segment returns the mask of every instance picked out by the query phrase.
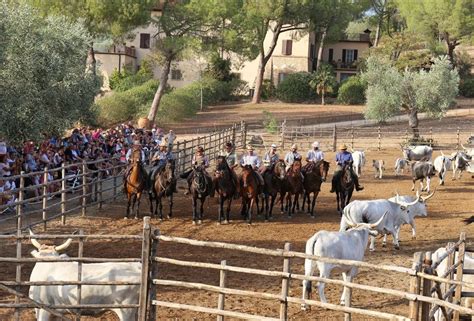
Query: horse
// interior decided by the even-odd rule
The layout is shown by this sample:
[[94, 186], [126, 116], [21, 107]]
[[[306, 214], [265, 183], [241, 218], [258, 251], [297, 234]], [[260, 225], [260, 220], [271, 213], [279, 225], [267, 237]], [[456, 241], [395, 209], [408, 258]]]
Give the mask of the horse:
[[[219, 195], [219, 210], [218, 214], [219, 218], [219, 225], [224, 218], [224, 224], [228, 224], [230, 217], [230, 212], [232, 200], [236, 192], [237, 187], [235, 185], [232, 175], [233, 175], [232, 170], [229, 166], [226, 160], [225, 156], [218, 156], [215, 174], [216, 191]], [[224, 204], [227, 200], [227, 208], [224, 214]]]
[[[285, 165], [284, 161], [280, 159], [269, 169], [263, 174], [264, 182], [265, 208], [265, 221], [272, 217], [272, 212], [275, 201], [278, 193], [281, 193], [282, 188], [285, 178], [286, 174]], [[271, 201], [269, 205], [269, 203], [271, 196]]]
[[146, 187], [146, 174], [142, 164], [140, 160], [141, 154], [140, 150], [133, 150], [131, 160], [131, 170], [126, 178], [125, 185], [125, 191], [127, 195], [128, 202], [126, 216], [123, 218], [128, 219], [130, 212], [130, 207], [132, 207], [132, 212], [135, 212], [135, 219], [138, 219], [139, 213], [139, 208], [141, 196]]
[[342, 212], [345, 206], [349, 203], [353, 193], [355, 185], [355, 183], [352, 177], [351, 171], [352, 163], [344, 165], [342, 170], [342, 174], [336, 184], [337, 209], [342, 217]]
[[[284, 196], [286, 195], [286, 207], [288, 211], [288, 217], [292, 218], [291, 217], [295, 210], [300, 194], [303, 194], [303, 181], [301, 171], [302, 166], [301, 159], [295, 159], [295, 160], [288, 171], [285, 178], [281, 195], [282, 209], [283, 205]], [[294, 194], [294, 200], [291, 198]]]
[[252, 214], [253, 206], [255, 203], [257, 210], [257, 216], [260, 212], [259, 207], [259, 201], [258, 197], [259, 191], [259, 183], [256, 177], [253, 169], [251, 165], [242, 165], [242, 173], [240, 181], [241, 187], [240, 189], [242, 198], [241, 214], [244, 216], [248, 224], [251, 224], [252, 220]]
[[[150, 186], [152, 193], [149, 194], [150, 206], [150, 212], [156, 216], [157, 218], [158, 214], [158, 208], [159, 210], [160, 220], [163, 220], [162, 201], [162, 197], [167, 197], [169, 205], [169, 213], [167, 216], [168, 220], [172, 217], [173, 195], [174, 185], [176, 182], [174, 174], [175, 168], [175, 160], [169, 159], [166, 164], [164, 168], [159, 172], [155, 174], [154, 186]], [[153, 198], [155, 198], [155, 209], [153, 209]]]
[[[207, 196], [210, 196], [213, 188], [213, 184], [212, 180], [210, 176], [206, 175], [204, 167], [199, 165], [195, 165], [191, 174], [192, 176], [192, 180], [190, 190], [192, 197], [192, 206], [193, 224], [201, 224], [203, 217], [203, 209], [205, 200]], [[198, 198], [201, 202], [200, 207], [200, 211], [197, 210], [197, 202]]]
[[[328, 161], [321, 160], [315, 163], [308, 163], [305, 167], [305, 176], [303, 184], [304, 188], [303, 206], [303, 210], [304, 210], [306, 199], [308, 202], [308, 213], [314, 218], [314, 210], [317, 198], [320, 191], [321, 186], [322, 182], [326, 182], [328, 172], [330, 166]], [[311, 202], [311, 193], [313, 193], [313, 198]]]

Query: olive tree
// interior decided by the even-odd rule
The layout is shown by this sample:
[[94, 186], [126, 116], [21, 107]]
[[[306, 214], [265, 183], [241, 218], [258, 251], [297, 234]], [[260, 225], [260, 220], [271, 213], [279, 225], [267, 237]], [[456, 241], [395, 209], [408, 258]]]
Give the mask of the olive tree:
[[70, 21], [62, 17], [41, 17], [37, 11], [26, 5], [11, 6], [5, 1], [0, 1], [0, 8], [0, 70], [0, 136], [14, 144], [29, 139], [36, 140], [41, 138], [43, 134], [60, 134], [76, 122], [91, 114], [91, 106], [100, 87], [98, 78], [86, 70], [87, 51], [91, 38], [83, 24]]
[[433, 117], [442, 118], [449, 106], [453, 104], [458, 91], [459, 76], [457, 70], [453, 69], [447, 57], [436, 58], [428, 71], [423, 70], [417, 71], [405, 70], [402, 74], [388, 61], [372, 56], [367, 59], [367, 70], [362, 74], [362, 78], [369, 84], [366, 92], [367, 104], [365, 118], [383, 121], [402, 112], [408, 114], [409, 124], [415, 140], [419, 138], [419, 124], [418, 113], [424, 112]]

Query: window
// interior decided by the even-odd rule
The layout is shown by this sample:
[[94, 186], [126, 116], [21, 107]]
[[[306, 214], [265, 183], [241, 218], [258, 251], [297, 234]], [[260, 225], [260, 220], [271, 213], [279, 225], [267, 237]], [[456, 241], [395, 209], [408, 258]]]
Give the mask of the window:
[[342, 82], [350, 77], [354, 76], [357, 74], [349, 73], [341, 73], [340, 76], [340, 82]]
[[332, 48], [330, 48], [328, 54], [328, 62], [331, 63], [334, 59], [334, 49]]
[[171, 71], [171, 79], [174, 80], [182, 80], [182, 74], [181, 70], [177, 69]]
[[145, 33], [141, 33], [140, 36], [140, 48], [146, 49], [150, 48], [150, 34]]
[[289, 75], [286, 73], [279, 73], [278, 76], [278, 83], [280, 83]]
[[350, 64], [356, 60], [357, 60], [358, 56], [358, 50], [350, 49], [343, 49], [342, 61], [348, 64]]
[[285, 55], [292, 55], [292, 40], [282, 40], [282, 54]]

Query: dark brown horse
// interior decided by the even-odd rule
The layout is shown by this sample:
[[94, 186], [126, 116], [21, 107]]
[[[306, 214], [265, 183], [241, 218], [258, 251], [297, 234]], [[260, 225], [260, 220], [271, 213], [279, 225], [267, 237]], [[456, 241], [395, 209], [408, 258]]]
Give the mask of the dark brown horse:
[[146, 174], [140, 159], [141, 158], [141, 154], [140, 150], [134, 150], [132, 154], [131, 161], [131, 169], [129, 173], [126, 177], [125, 186], [125, 190], [127, 194], [128, 203], [127, 208], [125, 219], [128, 219], [130, 212], [130, 207], [132, 207], [132, 210], [135, 214], [135, 219], [138, 219], [139, 215], [139, 209], [140, 201], [142, 193], [146, 186]]
[[[211, 194], [213, 187], [213, 183], [211, 177], [204, 171], [206, 171], [204, 167], [199, 165], [199, 166], [193, 166], [192, 179], [190, 190], [192, 197], [192, 206], [193, 224], [201, 224], [203, 217], [203, 209], [206, 198]], [[197, 209], [197, 203], [200, 199], [200, 210]]]
[[[316, 200], [321, 189], [321, 184], [326, 181], [330, 165], [328, 161], [321, 160], [315, 163], [309, 163], [305, 166], [304, 189], [303, 206], [303, 210], [304, 210], [306, 199], [308, 204], [307, 210], [309, 215], [314, 218], [314, 211]], [[311, 194], [313, 194], [313, 198], [311, 202]]]
[[346, 205], [349, 203], [353, 193], [355, 185], [355, 183], [352, 177], [351, 171], [352, 163], [345, 165], [344, 166], [340, 175], [340, 179], [336, 180], [336, 187], [337, 209], [342, 217], [342, 212]]
[[288, 217], [292, 218], [291, 217], [295, 210], [300, 194], [303, 194], [304, 190], [303, 185], [303, 180], [301, 171], [302, 167], [301, 159], [296, 159], [288, 171], [286, 175], [285, 182], [283, 185], [281, 196], [282, 208], [283, 204], [284, 196], [286, 196], [286, 204], [285, 208], [288, 212]]
[[[154, 214], [156, 218], [158, 215], [158, 208], [159, 210], [160, 220], [163, 220], [162, 202], [162, 198], [168, 198], [169, 210], [168, 219], [172, 218], [173, 197], [174, 185], [176, 182], [174, 174], [175, 166], [175, 161], [170, 159], [169, 159], [166, 164], [164, 168], [159, 172], [155, 174], [154, 186], [150, 188], [154, 189], [154, 193], [149, 193], [150, 203], [150, 208], [151, 214]], [[153, 210], [153, 198], [155, 201], [155, 207]]]
[[250, 225], [252, 221], [252, 213], [254, 204], [256, 205], [257, 211], [257, 216], [259, 213], [259, 198], [258, 200], [259, 185], [258, 180], [251, 165], [242, 166], [242, 173], [240, 181], [241, 186], [240, 189], [242, 200], [241, 213], [245, 218]]
[[[271, 168], [266, 171], [263, 176], [264, 180], [265, 210], [265, 218], [266, 222], [269, 218], [272, 218], [272, 212], [277, 195], [281, 192], [284, 182], [286, 174], [285, 168], [286, 166], [283, 160], [278, 160]], [[271, 202], [269, 201], [271, 197]]]
[[[230, 211], [233, 197], [234, 197], [237, 188], [233, 179], [232, 176], [233, 175], [232, 170], [229, 166], [224, 156], [220, 156], [217, 158], [217, 162], [215, 174], [215, 187], [216, 191], [219, 195], [219, 207], [218, 218], [220, 224], [224, 219], [224, 224], [228, 224], [230, 217]], [[227, 200], [227, 208], [224, 214], [224, 204]]]

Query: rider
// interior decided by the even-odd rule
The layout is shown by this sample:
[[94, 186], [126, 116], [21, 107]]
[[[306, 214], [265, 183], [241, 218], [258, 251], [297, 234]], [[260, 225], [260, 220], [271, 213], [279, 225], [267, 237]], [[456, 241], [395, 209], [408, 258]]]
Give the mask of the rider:
[[[173, 154], [168, 151], [168, 144], [163, 141], [159, 146], [159, 150], [155, 152], [152, 156], [150, 161], [152, 168], [149, 175], [149, 183], [150, 189], [149, 193], [154, 193], [155, 189], [153, 188], [154, 186], [156, 174], [161, 172], [165, 167], [168, 160], [173, 160], [174, 158]], [[176, 189], [176, 184], [173, 184], [173, 192], [177, 192]]]
[[307, 154], [306, 159], [307, 163], [303, 169], [304, 174], [311, 171], [312, 167], [319, 161], [324, 159], [324, 153], [320, 150], [319, 149], [320, 145], [319, 142], [315, 141], [312, 145], [312, 149], [307, 152]]
[[265, 172], [273, 167], [279, 159], [279, 155], [277, 153], [277, 146], [276, 144], [272, 144], [270, 150], [265, 153], [263, 160], [263, 168], [259, 172], [263, 175]]
[[[206, 169], [208, 168], [210, 163], [208, 158], [204, 153], [204, 149], [202, 146], [198, 146], [195, 153], [192, 158], [192, 165], [195, 166], [201, 166], [204, 170], [203, 171], [204, 175], [210, 178], [210, 176], [205, 169]], [[192, 172], [193, 174], [193, 170], [189, 170], [181, 175], [182, 178], [186, 178], [186, 179], [188, 183], [188, 191], [185, 192], [185, 195], [189, 194], [192, 182], [193, 177]]]
[[[131, 163], [132, 159], [131, 158], [133, 154], [133, 152], [138, 151], [140, 152], [140, 157], [139, 162], [144, 163], [145, 161], [145, 155], [142, 149], [140, 142], [137, 140], [135, 140], [132, 145], [132, 146], [127, 152], [125, 157], [128, 165], [124, 173], [123, 182], [124, 180], [124, 189], [126, 189], [127, 179], [130, 174], [132, 167]], [[146, 176], [146, 174], [144, 171], [143, 175]]]
[[[232, 179], [236, 187], [235, 198], [237, 198], [240, 194], [240, 184], [238, 183], [238, 179], [234, 169], [239, 165], [237, 161], [237, 157], [232, 142], [226, 142], [224, 146], [224, 150], [219, 153], [219, 156], [224, 156], [225, 158], [227, 163], [231, 169], [231, 171]], [[216, 179], [214, 179], [214, 185], [216, 185]]]
[[252, 167], [254, 175], [262, 190], [263, 190], [264, 182], [263, 178], [259, 172], [258, 169], [260, 168], [261, 162], [258, 156], [259, 155], [254, 154], [254, 150], [252, 146], [248, 144], [247, 149], [247, 154], [243, 156], [240, 162], [242, 166], [250, 165]]
[[[353, 161], [351, 153], [347, 151], [347, 146], [344, 144], [339, 147], [340, 151], [336, 155], [336, 164], [337, 164], [332, 180], [332, 187], [330, 191], [331, 193], [335, 193], [336, 182], [341, 178], [343, 168], [345, 165], [352, 164]], [[358, 177], [355, 174], [351, 165], [350, 171], [352, 178], [354, 182], [356, 191], [360, 191], [364, 189], [364, 187], [359, 185]]]
[[284, 160], [286, 165], [286, 171], [290, 170], [289, 169], [293, 164], [296, 159], [302, 159], [301, 155], [297, 152], [298, 148], [297, 144], [293, 144], [291, 147], [291, 151], [287, 153]]

